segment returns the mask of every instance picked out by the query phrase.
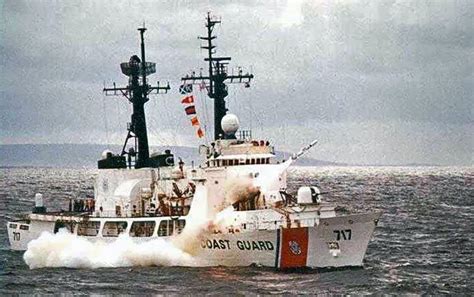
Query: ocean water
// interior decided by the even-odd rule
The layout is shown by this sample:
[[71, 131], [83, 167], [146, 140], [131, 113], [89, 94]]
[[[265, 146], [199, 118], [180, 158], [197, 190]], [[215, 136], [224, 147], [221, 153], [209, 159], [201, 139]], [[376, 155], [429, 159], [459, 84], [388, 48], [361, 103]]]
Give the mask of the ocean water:
[[295, 191], [299, 186], [309, 184], [319, 186], [323, 192], [328, 192], [323, 199], [333, 202], [349, 211], [382, 210], [383, 214], [368, 249], [363, 268], [326, 271], [309, 270], [282, 272], [271, 268], [251, 267], [228, 268], [224, 267], [202, 268], [180, 267], [140, 267], [87, 269], [53, 268], [29, 269], [23, 260], [23, 252], [9, 251], [5, 224], [9, 217], [31, 209], [35, 192], [44, 193], [46, 206], [68, 209], [68, 198], [92, 196], [93, 179], [97, 171], [89, 169], [0, 168], [0, 295], [13, 294], [136, 294], [145, 295], [168, 294], [243, 294], [247, 295], [272, 294], [431, 294], [473, 295], [473, 275], [474, 199], [474, 167], [295, 167], [290, 170], [288, 182], [291, 190]]

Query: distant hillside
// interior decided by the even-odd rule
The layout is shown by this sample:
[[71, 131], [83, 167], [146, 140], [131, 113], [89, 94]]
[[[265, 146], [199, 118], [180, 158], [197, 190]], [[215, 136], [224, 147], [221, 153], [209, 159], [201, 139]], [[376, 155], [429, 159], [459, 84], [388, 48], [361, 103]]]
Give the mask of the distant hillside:
[[[95, 168], [103, 150], [110, 149], [115, 153], [119, 153], [123, 147], [116, 145], [80, 144], [16, 144], [14, 145], [0, 145], [0, 166], [5, 167], [18, 167], [22, 166], [43, 167], [65, 167], [69, 168], [86, 167]], [[181, 157], [188, 165], [192, 160], [200, 162], [197, 148], [172, 146], [165, 147], [151, 147], [151, 151], [163, 151], [169, 148], [177, 157]], [[339, 165], [335, 163], [317, 160], [309, 158], [302, 158], [298, 160], [298, 165], [303, 166], [314, 166]], [[276, 152], [277, 160], [290, 157], [290, 153]]]

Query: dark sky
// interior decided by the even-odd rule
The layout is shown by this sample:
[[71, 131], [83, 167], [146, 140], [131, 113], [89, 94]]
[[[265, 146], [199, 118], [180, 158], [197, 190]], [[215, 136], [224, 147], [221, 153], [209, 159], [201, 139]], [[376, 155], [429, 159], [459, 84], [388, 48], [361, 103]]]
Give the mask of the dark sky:
[[[445, 165], [472, 165], [474, 144], [473, 103], [473, 1], [310, 1], [64, 1], [42, 0], [34, 1], [6, 0], [2, 4], [1, 34], [0, 143], [121, 143], [126, 135], [126, 123], [129, 119], [130, 106], [123, 98], [102, 96], [103, 83], [126, 84], [127, 78], [120, 73], [119, 63], [127, 61], [131, 55], [140, 53], [137, 27], [146, 21], [147, 60], [157, 62], [157, 74], [150, 77], [151, 81], [169, 81], [173, 89], [169, 94], [155, 97], [146, 105], [151, 145], [196, 145], [200, 143], [183, 110], [177, 90], [181, 76], [205, 66], [198, 36], [205, 33], [204, 20], [207, 10], [222, 18], [222, 24], [216, 27], [218, 54], [232, 56], [232, 66], [252, 70], [255, 76], [250, 89], [236, 84], [229, 87], [228, 107], [240, 118], [242, 128], [252, 128], [257, 138], [269, 138], [280, 150], [295, 151], [315, 138], [321, 142], [309, 155], [319, 159], [359, 164], [394, 164], [427, 163]], [[211, 135], [212, 101], [197, 91], [199, 116]]]

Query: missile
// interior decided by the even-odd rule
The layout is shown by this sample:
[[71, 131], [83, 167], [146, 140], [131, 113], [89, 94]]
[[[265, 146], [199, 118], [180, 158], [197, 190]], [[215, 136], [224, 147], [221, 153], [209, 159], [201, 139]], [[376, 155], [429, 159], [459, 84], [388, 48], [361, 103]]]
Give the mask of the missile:
[[298, 153], [294, 154], [291, 158], [294, 160], [298, 159], [300, 157], [304, 154], [314, 146], [315, 146], [318, 141], [318, 140], [315, 139], [308, 145], [302, 148]]

